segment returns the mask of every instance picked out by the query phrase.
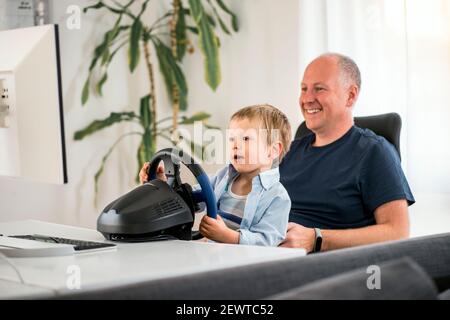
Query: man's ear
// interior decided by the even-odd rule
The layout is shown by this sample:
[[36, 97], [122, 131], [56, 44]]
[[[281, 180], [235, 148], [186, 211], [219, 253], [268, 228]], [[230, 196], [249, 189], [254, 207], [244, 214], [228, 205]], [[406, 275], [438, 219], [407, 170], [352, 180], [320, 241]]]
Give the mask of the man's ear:
[[359, 94], [359, 88], [355, 85], [353, 84], [349, 87], [348, 92], [348, 97], [346, 106], [348, 107], [352, 107], [355, 104]]

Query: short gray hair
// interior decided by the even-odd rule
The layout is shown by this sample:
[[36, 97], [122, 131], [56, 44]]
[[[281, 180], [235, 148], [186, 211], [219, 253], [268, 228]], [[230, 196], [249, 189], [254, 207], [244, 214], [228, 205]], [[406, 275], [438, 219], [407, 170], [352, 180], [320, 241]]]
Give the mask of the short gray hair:
[[354, 60], [349, 57], [339, 53], [335, 53], [331, 52], [332, 53], [325, 53], [318, 57], [331, 57], [336, 59], [341, 71], [347, 80], [349, 80], [357, 86], [360, 91], [361, 87], [361, 74], [359, 69], [357, 65]]

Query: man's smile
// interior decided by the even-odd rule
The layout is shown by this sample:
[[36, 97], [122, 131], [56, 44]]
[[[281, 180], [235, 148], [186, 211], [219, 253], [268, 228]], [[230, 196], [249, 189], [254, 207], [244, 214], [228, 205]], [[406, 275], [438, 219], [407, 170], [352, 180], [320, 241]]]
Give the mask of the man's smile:
[[315, 108], [313, 109], [304, 109], [306, 113], [310, 114], [314, 114], [319, 112], [323, 110], [319, 108]]
[[318, 113], [322, 111], [324, 109], [316, 104], [314, 105], [306, 106], [302, 106], [303, 112], [309, 115], [313, 115]]

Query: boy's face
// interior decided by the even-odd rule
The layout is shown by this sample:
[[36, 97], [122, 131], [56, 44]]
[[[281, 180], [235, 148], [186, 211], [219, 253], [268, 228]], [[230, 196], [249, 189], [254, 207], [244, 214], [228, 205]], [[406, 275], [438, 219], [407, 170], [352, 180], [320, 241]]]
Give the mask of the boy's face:
[[267, 143], [267, 130], [261, 129], [261, 124], [257, 119], [235, 119], [230, 122], [228, 133], [228, 140], [230, 160], [236, 170], [241, 173], [247, 173], [263, 169], [269, 169], [272, 165], [273, 159], [278, 156]]

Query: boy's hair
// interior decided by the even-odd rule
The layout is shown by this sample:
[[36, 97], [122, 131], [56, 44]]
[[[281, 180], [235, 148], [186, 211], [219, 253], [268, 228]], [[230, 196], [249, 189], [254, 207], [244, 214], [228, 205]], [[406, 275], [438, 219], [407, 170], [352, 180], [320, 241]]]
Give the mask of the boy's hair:
[[277, 137], [274, 133], [276, 130], [278, 134], [278, 138], [282, 145], [282, 149], [278, 161], [282, 159], [288, 151], [291, 143], [291, 127], [288, 119], [285, 114], [278, 109], [268, 104], [263, 104], [259, 105], [255, 105], [242, 108], [232, 115], [230, 121], [240, 119], [248, 119], [250, 120], [257, 119], [261, 121], [261, 128], [267, 130], [267, 144], [272, 144]]

